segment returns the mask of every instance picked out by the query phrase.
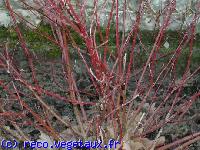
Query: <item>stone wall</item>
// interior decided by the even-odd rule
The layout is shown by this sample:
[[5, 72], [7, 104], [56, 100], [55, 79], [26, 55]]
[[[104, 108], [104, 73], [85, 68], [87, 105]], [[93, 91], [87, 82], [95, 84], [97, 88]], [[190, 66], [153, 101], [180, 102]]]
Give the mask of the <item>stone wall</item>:
[[[181, 29], [186, 27], [192, 20], [193, 16], [195, 12], [200, 11], [200, 9], [197, 4], [200, 3], [199, 0], [176, 0], [176, 11], [173, 15], [171, 19], [171, 23], [168, 29], [173, 30]], [[148, 11], [145, 12], [142, 18], [141, 29], [152, 30], [155, 28], [155, 24], [158, 23], [158, 19], [157, 21], [156, 18], [157, 14], [158, 15], [159, 10], [162, 10], [167, 3], [168, 0], [152, 0], [149, 7], [148, 6]], [[19, 3], [18, 0], [10, 0], [13, 7], [16, 12], [23, 16], [32, 23], [37, 26], [40, 23], [41, 19], [39, 14], [35, 12], [34, 14], [29, 10], [22, 9], [22, 8]], [[126, 19], [125, 26], [126, 24], [126, 31], [129, 31], [136, 18], [135, 9], [136, 11], [137, 4], [137, 0], [127, 0], [128, 3]], [[99, 0], [98, 6], [100, 23], [102, 27], [106, 24], [108, 17], [110, 11], [111, 1], [108, 0], [106, 4], [104, 9], [100, 9], [102, 8], [103, 0]], [[0, 25], [7, 27], [12, 24], [11, 20], [8, 13], [5, 8], [4, 4], [4, 0], [0, 0]], [[94, 0], [87, 0], [87, 7], [86, 12], [85, 12], [88, 17], [88, 24], [90, 21], [90, 17], [89, 17], [93, 10], [93, 4]], [[122, 29], [123, 19], [123, 4], [124, 0], [119, 0], [119, 11], [120, 29]], [[162, 24], [163, 16], [161, 15], [159, 19], [159, 20], [159, 24], [157, 24], [157, 28], [158, 27]], [[200, 18], [198, 21], [197, 32], [200, 32]], [[30, 3], [32, 3], [32, 0], [26, 0]]]

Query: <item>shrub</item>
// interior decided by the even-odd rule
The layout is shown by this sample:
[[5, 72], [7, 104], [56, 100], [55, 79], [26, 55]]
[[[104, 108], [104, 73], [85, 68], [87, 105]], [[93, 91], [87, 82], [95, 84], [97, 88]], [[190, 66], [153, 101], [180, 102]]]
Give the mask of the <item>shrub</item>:
[[[140, 25], [143, 14], [149, 11], [149, 1], [139, 1], [136, 12], [137, 16], [130, 31], [125, 33], [126, 24], [124, 22], [121, 34], [119, 28], [119, 1], [112, 1], [111, 9], [106, 27], [102, 30], [100, 25], [99, 14], [105, 7], [98, 7], [98, 2], [94, 1], [93, 13], [91, 15], [91, 19], [86, 18], [85, 13], [87, 9], [85, 5], [85, 1], [81, 1], [74, 4], [70, 1], [56, 1], [52, 0], [44, 1], [35, 1], [34, 5], [22, 0], [23, 6], [27, 7], [32, 10], [37, 11], [43, 16], [47, 24], [51, 26], [52, 32], [42, 32], [37, 28], [33, 31], [46, 39], [54, 45], [58, 47], [62, 55], [61, 60], [57, 60], [46, 66], [42, 66], [41, 62], [36, 60], [29, 48], [25, 37], [22, 33], [16, 19], [19, 15], [13, 11], [10, 1], [6, 0], [5, 3], [8, 11], [13, 21], [21, 48], [28, 63], [23, 67], [15, 63], [15, 56], [9, 48], [8, 41], [3, 48], [0, 59], [0, 65], [7, 73], [3, 75], [0, 84], [4, 92], [1, 98], [1, 112], [2, 128], [9, 121], [17, 131], [18, 135], [13, 136], [21, 140], [31, 139], [23, 129], [30, 125], [41, 132], [40, 138], [44, 138], [46, 133], [53, 140], [69, 140], [73, 139], [92, 140], [102, 140], [104, 144], [108, 143], [109, 139], [119, 140], [121, 144], [116, 149], [162, 149], [186, 147], [200, 138], [199, 132], [187, 136], [181, 139], [166, 143], [165, 137], [161, 134], [167, 125], [179, 125], [186, 122], [184, 117], [195, 101], [197, 101], [200, 94], [199, 90], [184, 97], [183, 88], [192, 83], [199, 74], [199, 65], [190, 72], [191, 58], [193, 51], [193, 45], [195, 38], [195, 29], [199, 14], [198, 12], [193, 15], [193, 21], [179, 38], [179, 42], [176, 48], [169, 52], [162, 54], [161, 50], [166, 31], [171, 22], [171, 17], [175, 10], [175, 1], [171, 0], [161, 12], [165, 19], [159, 29], [155, 34], [152, 45], [147, 46], [143, 44], [143, 40], [140, 35]], [[182, 72], [181, 77], [177, 75], [177, 64], [183, 51], [188, 50], [187, 62]], [[74, 118], [67, 120], [57, 108], [70, 109], [73, 111]], [[128, 5], [127, 1], [123, 2], [123, 19], [126, 20], [126, 12]], [[68, 128], [63, 131], [56, 129], [59, 124]], [[143, 55], [142, 60], [138, 60], [138, 55]], [[9, 107], [7, 103], [15, 108]], [[116, 35], [111, 34], [112, 30]], [[167, 60], [159, 61], [164, 58]]]

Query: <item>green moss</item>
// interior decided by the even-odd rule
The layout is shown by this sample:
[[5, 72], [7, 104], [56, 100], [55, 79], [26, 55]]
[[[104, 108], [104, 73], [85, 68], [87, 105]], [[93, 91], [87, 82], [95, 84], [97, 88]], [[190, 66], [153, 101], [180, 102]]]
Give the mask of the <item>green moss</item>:
[[61, 51], [58, 49], [52, 49], [52, 50], [48, 52], [47, 56], [50, 58], [56, 58], [61, 56]]
[[[25, 29], [23, 25], [19, 24], [19, 26], [21, 30], [28, 47], [33, 51], [51, 58], [56, 58], [61, 56], [61, 52], [58, 46], [51, 42], [47, 39], [34, 31], [26, 28]], [[180, 32], [168, 31], [165, 34], [161, 43], [161, 48], [159, 52], [163, 55], [168, 53], [176, 49], [178, 45], [183, 36], [184, 31]], [[9, 39], [11, 48], [15, 46], [18, 41], [18, 37], [16, 33], [14, 28], [10, 27], [11, 28], [0, 27], [0, 42], [5, 41]], [[139, 32], [143, 44], [150, 50], [155, 42], [156, 36], [158, 33], [158, 31], [150, 31], [144, 30]], [[111, 25], [109, 38], [108, 45], [109, 52], [116, 53], [115, 25], [112, 23]], [[178, 70], [180, 70], [184, 69], [188, 55], [188, 51], [189, 51], [188, 47], [184, 48], [177, 65], [180, 69]], [[70, 33], [73, 38], [78, 45], [82, 48], [85, 48], [85, 43], [78, 33], [77, 33], [71, 29], [70, 28]], [[143, 52], [139, 53], [139, 54], [135, 55], [135, 59], [136, 67], [138, 64], [138, 66], [146, 61], [148, 55]], [[50, 25], [45, 24], [41, 24], [38, 28], [38, 30], [44, 33], [46, 33], [52, 36], [52, 31]], [[192, 67], [198, 65], [200, 60], [200, 52], [196, 50], [192, 56]], [[195, 38], [194, 45], [194, 49], [196, 49], [200, 48], [200, 36], [198, 33]], [[96, 40], [97, 46], [101, 44], [102, 42], [100, 38], [100, 34], [97, 29], [96, 36]], [[101, 32], [104, 38], [105, 38], [106, 33], [106, 29], [101, 27]], [[160, 63], [166, 62], [168, 61], [170, 56], [159, 60]], [[166, 49], [163, 45], [166, 40], [169, 43], [170, 47]], [[99, 52], [103, 54], [103, 50], [104, 48], [103, 47], [99, 49]], [[120, 32], [120, 37], [122, 36], [122, 32]], [[132, 41], [132, 39], [129, 40]]]
[[84, 47], [84, 43], [83, 38], [81, 38], [79, 34], [72, 30], [70, 30], [70, 33], [73, 38], [73, 39], [76, 43], [76, 44], [82, 48]]

